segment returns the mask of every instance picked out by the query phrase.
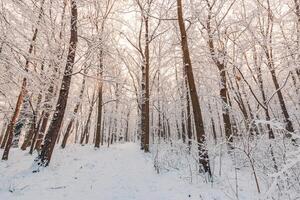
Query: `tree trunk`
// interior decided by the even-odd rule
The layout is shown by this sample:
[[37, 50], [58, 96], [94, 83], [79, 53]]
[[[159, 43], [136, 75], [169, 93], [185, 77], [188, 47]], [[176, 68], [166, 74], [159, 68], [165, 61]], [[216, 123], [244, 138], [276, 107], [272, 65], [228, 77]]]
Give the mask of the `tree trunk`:
[[149, 116], [149, 69], [150, 65], [149, 44], [150, 44], [149, 39], [149, 25], [148, 16], [146, 16], [145, 18], [144, 16], [145, 30], [145, 46], [144, 59], [142, 67], [142, 93], [141, 114], [141, 132], [142, 130], [141, 138], [141, 142], [142, 146], [141, 147], [144, 152], [149, 152], [149, 141], [150, 137]]
[[103, 51], [102, 36], [104, 29], [104, 20], [102, 23], [100, 37], [101, 47], [100, 45], [99, 61], [98, 84], [98, 96], [97, 115], [96, 129], [95, 142], [95, 148], [99, 148], [100, 147], [101, 137], [101, 129], [102, 113], [103, 89], [103, 58], [104, 54]]
[[31, 145], [32, 139], [33, 138], [36, 124], [35, 125], [36, 121], [36, 118], [35, 120], [36, 116], [34, 115], [33, 115], [30, 120], [30, 128], [28, 132], [25, 136], [25, 138], [23, 144], [21, 146], [21, 150], [25, 151], [27, 148], [28, 147]]
[[293, 125], [290, 119], [290, 118], [285, 102], [282, 94], [281, 89], [278, 82], [277, 77], [275, 73], [275, 69], [274, 68], [270, 68], [270, 70], [273, 82], [275, 86], [276, 92], [277, 90], [277, 94], [279, 101], [279, 102], [283, 115], [285, 119], [286, 130], [290, 132], [285, 135], [290, 138], [293, 135], [289, 134], [294, 132], [294, 130]]
[[[0, 144], [5, 143], [4, 140], [5, 131], [7, 126], [7, 122], [6, 121], [3, 125], [3, 126], [0, 133]], [[4, 145], [3, 147], [4, 149], [5, 144]]]
[[227, 80], [226, 73], [226, 66], [223, 62], [219, 60], [214, 44], [214, 37], [212, 34], [211, 24], [212, 12], [213, 7], [207, 0], [208, 12], [207, 24], [208, 40], [208, 45], [211, 56], [213, 61], [217, 67], [218, 68], [221, 81], [220, 80], [221, 85], [220, 92], [220, 96], [222, 100], [222, 108], [223, 112], [222, 113], [225, 132], [225, 135], [228, 143], [228, 147], [232, 150], [232, 146], [231, 144], [233, 141], [232, 129], [231, 125], [229, 109], [228, 96]]
[[7, 141], [8, 135], [8, 130], [7, 130], [9, 127], [7, 123], [3, 126], [5, 126], [3, 129], [4, 133], [3, 131], [1, 138], [2, 137], [1, 143], [1, 147], [0, 147], [2, 150], [5, 146]]
[[20, 93], [18, 97], [17, 103], [15, 109], [15, 110], [11, 119], [8, 125], [6, 132], [5, 137], [7, 137], [7, 140], [5, 144], [5, 148], [3, 153], [2, 160], [7, 160], [8, 158], [10, 148], [12, 143], [13, 137], [13, 129], [20, 112], [21, 105], [23, 101], [24, 96], [26, 92], [27, 79], [25, 77], [23, 80], [22, 88]]
[[81, 134], [80, 144], [83, 144], [84, 142], [84, 139], [86, 139], [86, 142], [85, 143], [88, 143], [89, 134], [90, 124], [92, 114], [94, 105], [95, 94], [95, 90], [93, 93], [93, 94], [89, 109], [88, 117], [85, 125], [84, 128], [82, 135]]
[[71, 35], [69, 45], [69, 50], [67, 58], [67, 63], [65, 69], [63, 78], [55, 111], [53, 118], [51, 122], [47, 133], [45, 137], [45, 141], [40, 154], [38, 157], [37, 162], [39, 166], [43, 166], [45, 167], [49, 165], [56, 140], [62, 124], [63, 119], [68, 98], [69, 91], [71, 80], [75, 58], [75, 55], [77, 43], [77, 11], [76, 0], [71, 0]]
[[184, 88], [186, 99], [186, 117], [187, 129], [188, 143], [188, 147], [189, 153], [191, 150], [193, 135], [192, 129], [191, 114], [191, 109], [190, 98], [189, 85], [188, 80], [186, 66], [184, 69]]
[[81, 102], [82, 100], [85, 87], [85, 82], [86, 78], [85, 73], [82, 81], [81, 88], [79, 96], [79, 100], [75, 106], [72, 117], [67, 127], [66, 133], [65, 133], [62, 141], [61, 148], [65, 148], [65, 147], [67, 143], [67, 141], [70, 135], [73, 125], [75, 121], [76, 116], [78, 112], [80, 105], [81, 107]]
[[[101, 60], [100, 63], [100, 75], [99, 79], [100, 79], [98, 83], [98, 99], [97, 114], [96, 131], [95, 144], [95, 148], [99, 148], [100, 147], [101, 137], [101, 132], [102, 110], [102, 106], [103, 84], [102, 80], [103, 68], [103, 64]], [[103, 56], [101, 52], [101, 57]], [[102, 60], [102, 58], [99, 59]]]
[[186, 70], [188, 82], [190, 93], [193, 110], [194, 117], [194, 121], [196, 129], [197, 138], [199, 155], [199, 161], [200, 165], [199, 170], [203, 169], [206, 174], [207, 172], [210, 178], [212, 176], [210, 167], [209, 160], [208, 152], [205, 145], [205, 133], [202, 115], [196, 88], [194, 78], [191, 60], [190, 57], [187, 38], [185, 26], [183, 16], [182, 8], [182, 4], [181, 0], [177, 0], [177, 6], [178, 22], [180, 30], [181, 36], [181, 44], [183, 56], [185, 70]]
[[[22, 83], [21, 90], [18, 97], [16, 105], [15, 110], [11, 119], [8, 125], [7, 130], [7, 139], [5, 149], [3, 153], [2, 160], [7, 160], [8, 158], [9, 151], [12, 143], [13, 137], [13, 130], [17, 119], [20, 113], [20, 108], [21, 108], [24, 97], [26, 95], [27, 91], [26, 92], [27, 83], [27, 79], [28, 78], [24, 77]], [[31, 40], [31, 44], [30, 44], [28, 53], [29, 53], [30, 56], [32, 52], [34, 47], [34, 42], [36, 41], [38, 30], [38, 28], [35, 28], [33, 36]], [[41, 1], [41, 5], [39, 13], [37, 25], [40, 21], [43, 15], [43, 5], [45, 1], [46, 0]], [[28, 72], [29, 64], [29, 58], [26, 58], [25, 67], [25, 71]]]
[[[297, 49], [296, 64], [299, 65], [300, 59], [300, 1], [298, 0], [294, 0], [295, 8], [295, 12], [297, 19], [297, 42], [296, 40], [297, 45]], [[298, 77], [298, 81], [300, 81], [300, 71], [299, 67], [297, 68], [296, 69], [296, 73]]]
[[38, 135], [38, 131], [41, 124], [42, 117], [44, 113], [42, 113], [42, 115], [37, 124], [36, 123], [36, 113], [34, 113], [33, 124], [34, 124], [33, 135], [32, 141], [30, 149], [29, 154], [32, 154], [34, 150], [35, 145]]
[[130, 141], [129, 138], [129, 124], [130, 110], [127, 112], [126, 120], [125, 135], [125, 142], [129, 142]]
[[17, 148], [19, 143], [20, 138], [23, 127], [24, 127], [27, 120], [26, 119], [28, 116], [30, 111], [28, 110], [29, 104], [29, 97], [30, 96], [26, 95], [23, 100], [20, 112], [20, 114], [14, 128], [14, 133], [12, 145], [13, 148]]

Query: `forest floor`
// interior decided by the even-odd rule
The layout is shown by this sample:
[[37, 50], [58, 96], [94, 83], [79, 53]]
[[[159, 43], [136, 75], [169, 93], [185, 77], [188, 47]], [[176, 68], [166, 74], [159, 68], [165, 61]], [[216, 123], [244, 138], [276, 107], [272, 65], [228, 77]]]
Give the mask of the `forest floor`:
[[0, 161], [0, 200], [33, 200], [37, 199], [50, 200], [91, 200], [95, 199], [106, 200], [208, 200], [219, 200], [230, 199], [219, 189], [214, 189], [208, 184], [191, 184], [187, 181], [179, 178], [178, 174], [170, 172], [158, 174], [155, 171], [151, 154], [145, 154], [139, 150], [138, 144], [129, 143], [114, 145], [109, 148], [105, 147], [96, 150], [91, 146], [70, 145], [64, 150], [58, 149], [54, 152], [53, 159], [49, 167], [43, 169], [38, 173], [32, 173], [33, 156], [14, 148], [11, 152], [9, 161]]

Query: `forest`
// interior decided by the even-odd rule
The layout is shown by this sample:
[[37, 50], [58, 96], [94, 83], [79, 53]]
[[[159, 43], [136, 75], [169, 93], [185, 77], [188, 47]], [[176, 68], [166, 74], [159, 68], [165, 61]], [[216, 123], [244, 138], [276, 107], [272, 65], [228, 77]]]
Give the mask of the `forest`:
[[142, 199], [175, 200], [195, 199], [204, 200], [300, 200], [300, 0], [0, 0], [0, 157], [0, 200], [27, 199], [87, 199], [126, 200]]

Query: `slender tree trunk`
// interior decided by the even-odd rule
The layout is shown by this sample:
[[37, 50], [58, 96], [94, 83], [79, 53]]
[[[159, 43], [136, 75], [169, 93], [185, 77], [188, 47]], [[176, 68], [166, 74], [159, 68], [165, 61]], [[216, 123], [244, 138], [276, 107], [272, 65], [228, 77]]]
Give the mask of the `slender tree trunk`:
[[216, 132], [215, 123], [213, 116], [212, 107], [211, 109], [211, 105], [212, 104], [208, 103], [208, 106], [211, 117], [211, 123], [213, 135], [214, 141], [216, 145], [217, 143], [217, 136]]
[[2, 150], [5, 146], [7, 141], [8, 135], [8, 128], [9, 128], [8, 124], [5, 124], [5, 127], [2, 137], [3, 138], [1, 142], [1, 148]]
[[83, 144], [84, 143], [84, 139], [86, 140], [85, 142], [87, 145], [89, 137], [89, 133], [91, 118], [93, 111], [95, 95], [95, 91], [94, 91], [91, 102], [89, 109], [88, 117], [85, 125], [84, 130], [81, 137], [80, 144]]
[[17, 148], [19, 143], [20, 138], [22, 130], [25, 125], [27, 120], [25, 119], [28, 117], [29, 113], [30, 112], [28, 108], [29, 106], [29, 97], [30, 96], [26, 95], [23, 100], [20, 112], [20, 114], [14, 128], [14, 133], [12, 145], [13, 148]]
[[149, 45], [150, 44], [149, 37], [149, 25], [148, 16], [146, 16], [145, 18], [144, 16], [145, 30], [145, 46], [144, 59], [142, 67], [142, 99], [141, 108], [142, 106], [141, 113], [141, 132], [142, 130], [141, 138], [142, 150], [144, 150], [144, 152], [149, 152], [149, 141], [150, 137], [149, 114], [149, 73], [150, 62]]
[[21, 146], [21, 150], [25, 151], [27, 148], [28, 147], [31, 145], [32, 139], [34, 135], [34, 132], [36, 124], [35, 125], [36, 121], [35, 118], [37, 117], [33, 115], [30, 120], [30, 127], [28, 132], [25, 136], [25, 138], [23, 144]]
[[114, 127], [113, 130], [113, 134], [112, 141], [116, 142], [118, 140], [119, 134], [118, 132], [121, 130], [118, 130], [118, 119], [117, 115], [118, 117], [119, 101], [119, 85], [120, 84], [116, 83], [115, 94], [116, 101], [115, 102], [115, 106], [113, 114], [114, 119], [113, 126]]
[[192, 125], [191, 116], [192, 118], [191, 109], [190, 97], [189, 86], [187, 73], [187, 69], [188, 68], [184, 67], [184, 88], [186, 99], [186, 117], [187, 129], [188, 145], [188, 149], [190, 153], [191, 151], [192, 142], [193, 136]]
[[290, 117], [286, 106], [285, 101], [283, 97], [283, 95], [276, 76], [274, 68], [270, 68], [270, 70], [273, 82], [275, 86], [275, 88], [277, 92], [277, 97], [278, 95], [279, 102], [284, 118], [285, 118], [286, 130], [291, 132], [285, 135], [290, 138], [293, 135], [289, 134], [294, 132], [294, 130], [293, 125], [290, 119]]
[[42, 99], [42, 91], [40, 91], [38, 95], [37, 105], [35, 111], [30, 103], [28, 99], [28, 101], [27, 103], [31, 106], [32, 112], [32, 114], [30, 122], [31, 124], [30, 129], [26, 135], [25, 133], [25, 138], [21, 147], [21, 148], [23, 151], [27, 149], [26, 148], [30, 146], [34, 146], [36, 142], [38, 131], [36, 133], [36, 125], [38, 125], [38, 129], [40, 127], [40, 122], [44, 114], [44, 111], [42, 112], [41, 119], [40, 119], [38, 124], [35, 123], [37, 123], [37, 118], [38, 112], [40, 108], [40, 106]]
[[[101, 137], [101, 132], [102, 110], [103, 92], [103, 55], [103, 44], [102, 44], [101, 44], [100, 49], [99, 58], [99, 62], [98, 85], [98, 96], [97, 115], [96, 129], [95, 144], [95, 148], [99, 148], [100, 147]], [[102, 43], [102, 36], [104, 29], [104, 21], [101, 27], [101, 36], [100, 40], [101, 42]]]
[[130, 141], [129, 138], [129, 124], [130, 110], [127, 112], [126, 120], [125, 135], [125, 142], [129, 142]]
[[208, 34], [208, 45], [211, 56], [213, 61], [217, 67], [219, 71], [221, 81], [219, 82], [221, 83], [220, 96], [222, 100], [222, 107], [223, 111], [222, 113], [225, 132], [225, 135], [228, 142], [228, 146], [231, 150], [232, 148], [231, 142], [232, 143], [233, 142], [232, 131], [230, 116], [229, 110], [228, 95], [227, 80], [226, 73], [227, 69], [225, 64], [221, 61], [219, 60], [214, 44], [214, 37], [212, 34], [211, 22], [213, 6], [207, 1], [208, 10], [207, 27], [206, 27]]
[[[99, 148], [100, 147], [101, 137], [101, 131], [102, 109], [102, 101], [103, 85], [102, 80], [100, 80], [98, 84], [98, 99], [97, 114], [98, 114], [97, 118], [97, 122], [95, 142], [95, 148]], [[103, 67], [101, 67], [100, 77], [98, 78], [102, 79], [102, 73]], [[99, 64], [102, 65], [102, 64], [103, 63]]]
[[112, 136], [111, 131], [112, 117], [110, 116], [109, 120], [108, 135], [107, 140], [108, 148], [110, 146], [111, 142], [111, 136], [112, 138], [111, 134]]
[[[297, 19], [297, 42], [296, 40], [297, 45], [297, 49], [296, 64], [299, 65], [300, 59], [300, 1], [298, 0], [294, 0], [295, 8], [295, 12]], [[296, 73], [298, 77], [298, 81], [300, 81], [300, 71], [299, 67], [297, 68], [296, 69]]]
[[[103, 118], [102, 123], [101, 129], [102, 127], [101, 132], [101, 146], [103, 146], [105, 138], [104, 136], [105, 134], [105, 118]], [[105, 116], [105, 111], [103, 107], [103, 116]]]
[[37, 124], [36, 123], [36, 119], [37, 117], [35, 112], [34, 114], [34, 120], [33, 118], [34, 124], [33, 122], [34, 126], [34, 130], [33, 137], [30, 149], [29, 154], [32, 154], [34, 150], [35, 145], [38, 135], [38, 131], [41, 123], [42, 117], [44, 113], [42, 113], [42, 115], [39, 120]]
[[44, 116], [42, 118], [41, 127], [39, 131], [35, 146], [35, 150], [39, 150], [38, 151], [41, 149], [41, 145], [44, 137], [44, 134], [46, 130], [48, 122], [50, 115], [49, 111], [47, 110], [46, 109]]
[[18, 97], [17, 103], [15, 109], [15, 110], [11, 119], [9, 123], [6, 132], [4, 140], [7, 136], [7, 140], [5, 144], [5, 148], [3, 153], [2, 160], [7, 160], [8, 158], [9, 152], [13, 138], [13, 129], [20, 112], [20, 108], [23, 101], [24, 96], [26, 92], [26, 89], [27, 81], [25, 77], [23, 80], [22, 88], [20, 93]]
[[67, 141], [70, 135], [73, 125], [75, 121], [76, 116], [78, 112], [80, 105], [81, 107], [81, 103], [83, 96], [83, 95], [85, 88], [86, 77], [84, 73], [84, 76], [82, 82], [79, 96], [79, 100], [75, 106], [72, 117], [68, 125], [62, 141], [61, 148], [65, 148], [65, 147], [67, 143]]
[[[6, 121], [3, 125], [3, 126], [0, 133], [0, 144], [2, 144], [4, 142], [5, 143], [6, 141], [5, 142], [4, 139], [5, 131], [7, 126], [7, 122]], [[5, 145], [4, 143], [3, 149]]]
[[[279, 101], [280, 106], [285, 120], [284, 121], [286, 126], [286, 130], [290, 133], [285, 134], [289, 139], [292, 135], [290, 134], [294, 132], [294, 130], [293, 125], [290, 118], [284, 99], [282, 93], [276, 74], [275, 69], [276, 67], [274, 62], [273, 51], [273, 25], [274, 23], [273, 14], [271, 10], [270, 2], [268, 0], [267, 3], [268, 18], [267, 23], [267, 32], [264, 36], [266, 40], [268, 45], [262, 45], [262, 47], [266, 56], [267, 60], [267, 66], [271, 74], [272, 80], [274, 84]], [[297, 2], [295, 2], [296, 4], [297, 6]]]
[[[258, 72], [257, 79], [258, 77], [258, 82], [262, 96], [263, 101], [265, 106], [264, 110], [265, 112], [267, 122], [268, 121], [270, 121], [271, 117], [270, 118], [269, 107], [267, 102], [267, 98], [264, 90], [264, 86], [262, 74], [261, 68], [262, 67], [258, 66], [258, 70], [257, 74]], [[270, 124], [268, 122], [267, 127], [267, 128], [269, 139], [274, 139], [275, 137], [275, 136]]]
[[75, 143], [78, 143], [78, 133], [79, 135], [78, 131], [79, 133], [79, 129], [80, 123], [79, 125], [79, 121], [77, 118], [75, 126]]

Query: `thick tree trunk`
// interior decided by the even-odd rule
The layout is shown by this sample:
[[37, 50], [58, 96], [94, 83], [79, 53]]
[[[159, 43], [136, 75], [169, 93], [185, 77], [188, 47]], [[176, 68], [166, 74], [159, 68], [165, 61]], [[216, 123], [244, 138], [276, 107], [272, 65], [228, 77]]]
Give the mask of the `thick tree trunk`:
[[[57, 75], [59, 71], [58, 66], [54, 66], [54, 71], [51, 78], [51, 82], [46, 94], [45, 101], [46, 101], [45, 108], [46, 111], [44, 115], [41, 123], [41, 127], [39, 131], [36, 143], [34, 149], [40, 151], [42, 142], [44, 138], [44, 135], [46, 131], [49, 119], [50, 119], [50, 110], [52, 110], [53, 105], [50, 103], [52, 98], [56, 96], [55, 84], [58, 78]], [[60, 40], [61, 42], [62, 38], [62, 34], [64, 25], [65, 12], [67, 4], [67, 1], [63, 1], [63, 9], [61, 17], [61, 27], [59, 35]], [[63, 56], [63, 52], [62, 52], [57, 56], [58, 60], [61, 60]], [[51, 64], [49, 67], [51, 68]], [[59, 43], [60, 46], [60, 41]]]
[[185, 26], [183, 17], [182, 4], [181, 0], [177, 0], [177, 6], [178, 22], [180, 30], [181, 36], [181, 44], [183, 56], [185, 70], [186, 70], [188, 82], [190, 93], [192, 105], [193, 109], [194, 119], [196, 130], [198, 146], [199, 155], [200, 171], [202, 168], [206, 174], [207, 172], [210, 177], [212, 176], [212, 175], [210, 167], [209, 160], [208, 152], [205, 145], [205, 132], [202, 115], [198, 97], [194, 79], [193, 71], [189, 51], [187, 38]]
[[66, 65], [62, 82], [56, 107], [54, 115], [49, 127], [48, 131], [45, 137], [45, 141], [40, 154], [39, 155], [37, 161], [38, 165], [43, 166], [48, 166], [50, 162], [55, 143], [59, 133], [62, 123], [68, 98], [69, 91], [71, 80], [75, 58], [75, 55], [77, 43], [77, 9], [76, 0], [71, 0], [71, 36], [69, 45], [69, 50], [67, 58], [67, 63]]

